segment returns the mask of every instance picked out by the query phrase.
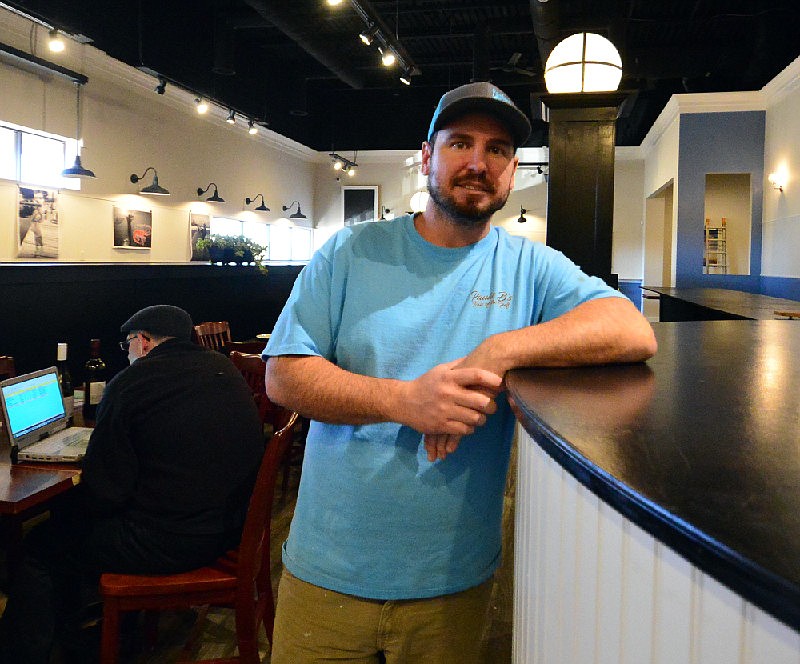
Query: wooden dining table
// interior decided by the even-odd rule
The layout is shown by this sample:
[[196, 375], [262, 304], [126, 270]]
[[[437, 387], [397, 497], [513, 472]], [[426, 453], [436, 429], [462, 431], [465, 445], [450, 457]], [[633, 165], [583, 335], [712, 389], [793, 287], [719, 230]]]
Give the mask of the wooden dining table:
[[[7, 565], [9, 570], [13, 569], [20, 556], [24, 521], [47, 510], [55, 499], [79, 484], [81, 477], [80, 465], [73, 463], [46, 463], [24, 462], [15, 464], [11, 463], [8, 443], [6, 440], [0, 447], [0, 522], [4, 526], [2, 530], [5, 534], [4, 542], [7, 552]], [[0, 431], [0, 441], [4, 438]]]

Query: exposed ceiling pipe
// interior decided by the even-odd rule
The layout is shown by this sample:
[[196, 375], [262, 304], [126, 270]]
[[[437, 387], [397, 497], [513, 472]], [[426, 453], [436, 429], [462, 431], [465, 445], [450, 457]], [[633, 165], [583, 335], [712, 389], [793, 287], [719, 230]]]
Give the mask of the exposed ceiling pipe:
[[276, 27], [305, 51], [333, 73], [342, 81], [354, 89], [363, 89], [365, 85], [363, 78], [354, 72], [350, 64], [337, 56], [332, 49], [332, 42], [320, 39], [313, 25], [299, 21], [288, 8], [293, 4], [282, 0], [245, 0], [246, 4], [253, 8], [257, 13]]
[[530, 0], [530, 5], [532, 20], [542, 67], [544, 69], [549, 54], [561, 39], [561, 33], [559, 21], [559, 0]]

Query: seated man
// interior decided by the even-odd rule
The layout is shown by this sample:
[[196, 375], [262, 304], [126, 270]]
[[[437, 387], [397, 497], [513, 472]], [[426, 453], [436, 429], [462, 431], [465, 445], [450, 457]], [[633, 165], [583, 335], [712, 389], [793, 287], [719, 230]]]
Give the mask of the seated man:
[[82, 481], [47, 521], [34, 528], [25, 541], [25, 558], [11, 581], [10, 593], [0, 635], [5, 662], [48, 663], [53, 642], [82, 621], [81, 610], [95, 594], [100, 573], [107, 571], [123, 573], [174, 573], [205, 565], [238, 543], [250, 496], [264, 448], [262, 429], [251, 393], [240, 373], [226, 357], [191, 342], [192, 320], [186, 311], [171, 305], [155, 305], [135, 313], [121, 328], [131, 364], [109, 382], [97, 411], [96, 425], [82, 464]]

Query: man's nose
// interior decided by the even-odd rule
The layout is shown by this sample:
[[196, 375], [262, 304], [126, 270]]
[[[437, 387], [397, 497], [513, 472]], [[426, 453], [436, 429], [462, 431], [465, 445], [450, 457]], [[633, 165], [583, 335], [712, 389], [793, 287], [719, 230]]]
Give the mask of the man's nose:
[[470, 150], [467, 166], [470, 171], [481, 173], [486, 172], [487, 166], [486, 152], [481, 146], [475, 146]]

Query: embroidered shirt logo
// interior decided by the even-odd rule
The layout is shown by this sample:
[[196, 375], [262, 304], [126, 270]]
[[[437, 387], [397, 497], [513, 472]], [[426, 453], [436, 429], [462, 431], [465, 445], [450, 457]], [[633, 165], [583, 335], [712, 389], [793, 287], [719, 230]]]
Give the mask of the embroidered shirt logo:
[[487, 307], [496, 306], [507, 309], [509, 308], [513, 299], [513, 295], [505, 291], [493, 292], [486, 294], [481, 294], [478, 290], [470, 292], [469, 299], [474, 307]]

